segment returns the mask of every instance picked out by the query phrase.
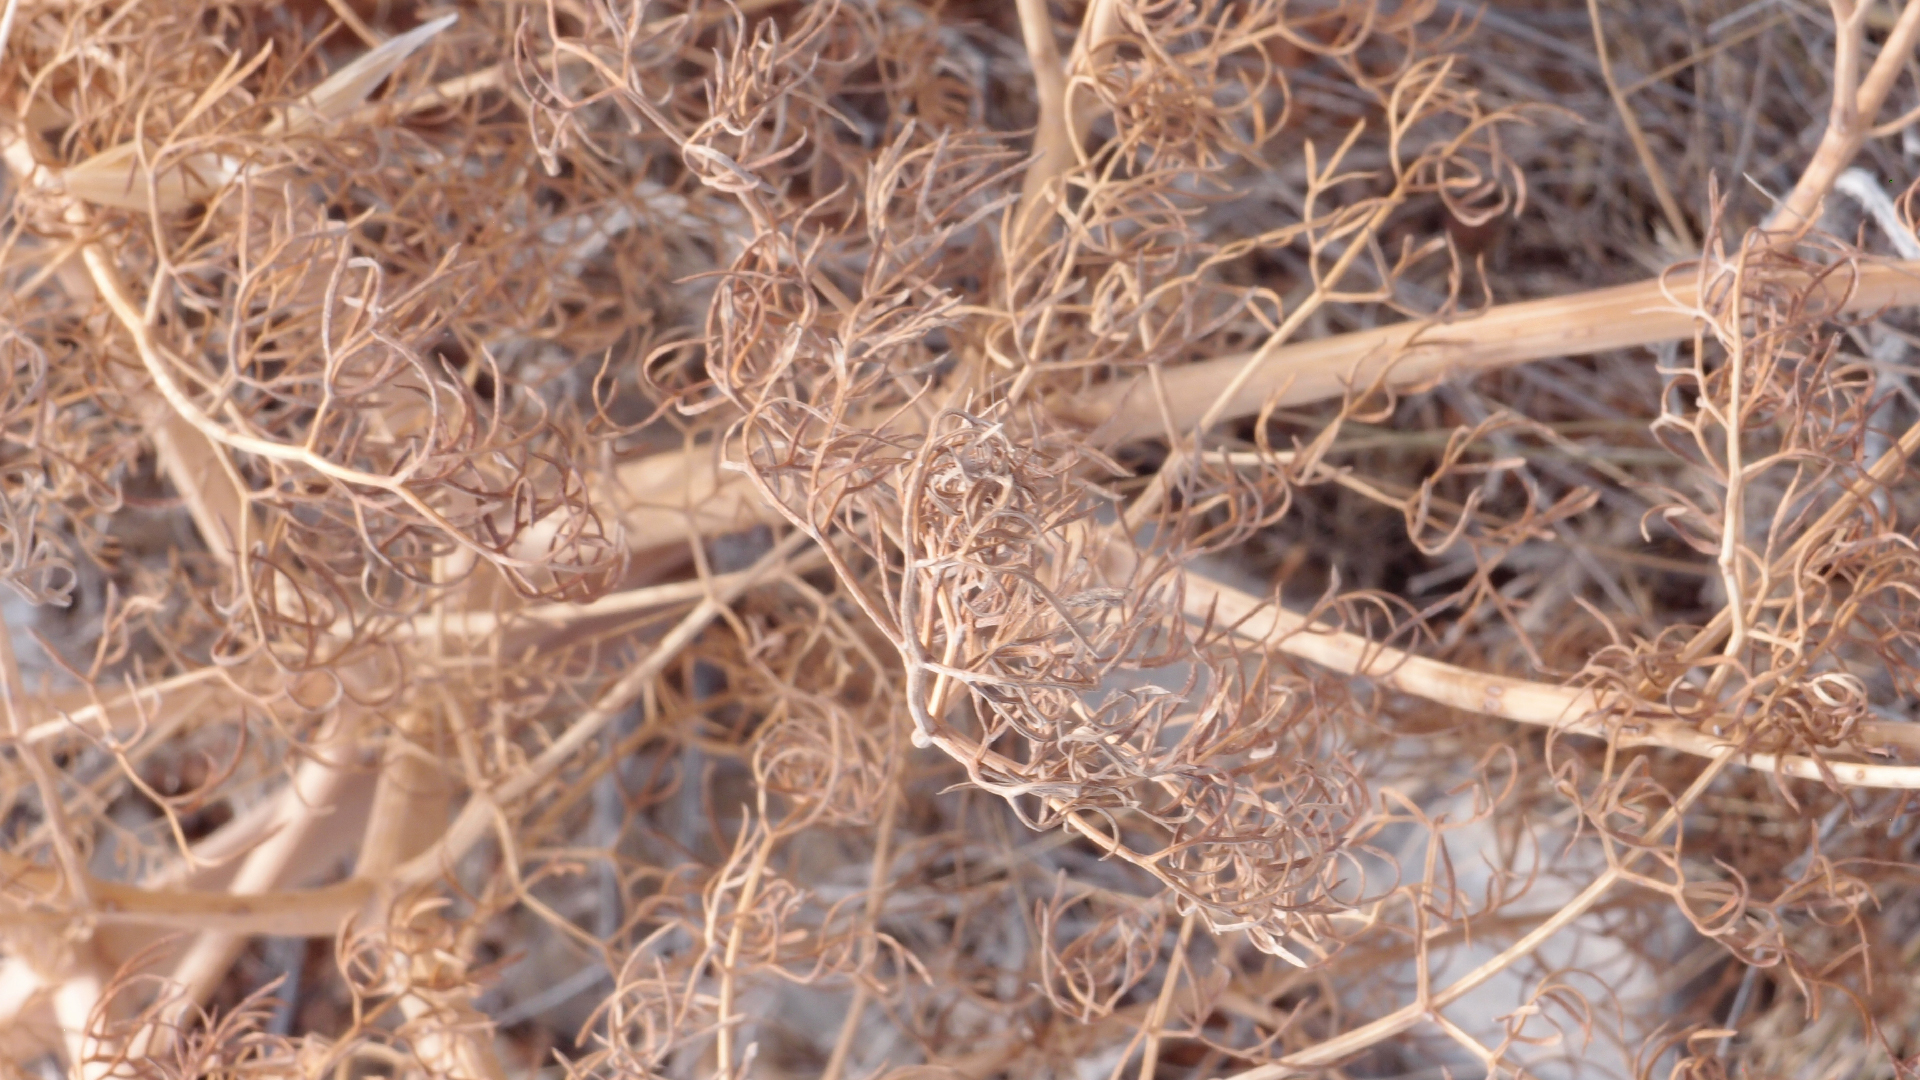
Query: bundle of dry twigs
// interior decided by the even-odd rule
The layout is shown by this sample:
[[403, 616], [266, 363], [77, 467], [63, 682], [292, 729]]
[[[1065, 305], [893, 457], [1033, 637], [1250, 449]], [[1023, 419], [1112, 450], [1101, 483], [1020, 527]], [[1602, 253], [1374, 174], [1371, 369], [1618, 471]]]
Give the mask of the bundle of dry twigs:
[[907, 1077], [1890, 1076], [1920, 1063], [1916, 861], [1920, 671], [1920, 402], [1910, 380], [1920, 276], [1910, 185], [1920, 153], [1920, 1], [1468, 3], [1457, 0], [560, 0], [413, 5], [371, 0], [6, 0], [0, 23], [0, 542], [5, 854], [0, 855], [0, 1063], [10, 1077]]

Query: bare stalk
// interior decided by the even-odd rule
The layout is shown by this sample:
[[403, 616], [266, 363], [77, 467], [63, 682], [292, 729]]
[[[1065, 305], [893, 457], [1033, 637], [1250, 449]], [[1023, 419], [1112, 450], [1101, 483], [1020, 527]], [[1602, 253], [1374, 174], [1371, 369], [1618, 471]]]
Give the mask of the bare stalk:
[[434, 845], [396, 868], [390, 879], [398, 889], [422, 884], [445, 873], [497, 822], [500, 809], [528, 797], [600, 735], [605, 726], [631, 705], [670, 662], [717, 618], [723, 608], [748, 588], [774, 573], [807, 540], [804, 533], [789, 534], [742, 576], [713, 591], [665, 635], [648, 654], [617, 681], [521, 772], [489, 792], [476, 793]]
[[1410, 1030], [1441, 1009], [1456, 1001], [1532, 953], [1544, 942], [1589, 912], [1637, 861], [1664, 837], [1732, 758], [1731, 747], [1718, 753], [1646, 834], [1647, 843], [1619, 856], [1583, 890], [1554, 913], [1501, 952], [1441, 989], [1378, 1019], [1271, 1063], [1234, 1074], [1229, 1080], [1280, 1080], [1313, 1068], [1334, 1064], [1386, 1039]]
[[1066, 102], [1067, 81], [1046, 0], [1016, 0], [1020, 25], [1032, 72], [1039, 109], [1039, 123], [1035, 135], [1035, 160], [1026, 173], [1021, 198], [1014, 219], [1015, 251], [1027, 249], [1043, 216], [1043, 197], [1048, 187], [1072, 168], [1078, 156]]
[[[1920, 766], [1818, 761], [1804, 756], [1738, 752], [1736, 747], [1689, 724], [1647, 716], [1616, 728], [1597, 719], [1609, 714], [1609, 703], [1596, 692], [1482, 673], [1426, 658], [1375, 642], [1363, 635], [1312, 623], [1307, 617], [1198, 576], [1189, 577], [1185, 597], [1189, 617], [1230, 627], [1235, 636], [1347, 674], [1374, 678], [1387, 688], [1467, 712], [1550, 729], [1557, 734], [1606, 739], [1618, 747], [1657, 747], [1799, 779], [1867, 788], [1920, 789]], [[1915, 735], [1903, 724], [1872, 722], [1860, 732], [1862, 744], [1916, 745]]]
[[[351, 733], [347, 726], [337, 722], [315, 741], [311, 758], [300, 763], [291, 781], [279, 794], [281, 827], [246, 855], [227, 891], [235, 897], [258, 896], [279, 884], [319, 831], [325, 829], [329, 811], [353, 767], [349, 748]], [[214, 932], [203, 934], [191, 944], [171, 972], [170, 979], [182, 989], [182, 1008], [204, 1005], [244, 947], [246, 935]]]
[[1652, 149], [1633, 109], [1615, 78], [1607, 44], [1607, 37], [1597, 0], [1588, 0], [1587, 4], [1600, 71], [1630, 141], [1653, 190], [1658, 203], [1676, 242], [1682, 250], [1694, 250], [1696, 243], [1684, 214], [1673, 194], [1665, 173]]
[[1920, 4], [1906, 3], [1864, 78], [1860, 74], [1868, 16], [1875, 4], [1853, 0], [1832, 0], [1836, 37], [1832, 98], [1827, 128], [1813, 156], [1790, 193], [1772, 212], [1765, 227], [1797, 238], [1819, 220], [1821, 204], [1842, 172], [1851, 164], [1869, 134], [1889, 92], [1908, 63], [1920, 34]]
[[[1698, 288], [1692, 280], [1653, 280], [1552, 299], [1505, 304], [1449, 323], [1415, 321], [1278, 348], [1244, 380], [1218, 413], [1217, 419], [1250, 417], [1270, 403], [1281, 407], [1337, 398], [1351, 389], [1363, 390], [1378, 382], [1395, 389], [1423, 385], [1444, 375], [1465, 375], [1560, 356], [1576, 356], [1686, 339], [1694, 333]], [[1148, 380], [1142, 378], [1105, 387], [1078, 404], [1062, 402], [1055, 409], [1084, 423], [1101, 425], [1098, 433], [1118, 441], [1157, 435], [1162, 419]], [[1822, 279], [1832, 284], [1827, 299], [1844, 315], [1920, 303], [1920, 264], [1861, 262], [1857, 279]], [[1247, 367], [1250, 356], [1225, 356], [1163, 371], [1166, 412], [1184, 426], [1201, 420], [1220, 395], [1219, 387]]]
[[[868, 883], [866, 907], [864, 914], [865, 933], [870, 936], [875, 933], [891, 879], [893, 835], [896, 815], [903, 797], [900, 778], [889, 785], [875, 833], [875, 849]], [[866, 982], [858, 982], [827, 1063], [819, 1080], [839, 1080], [844, 1072], [869, 1001], [869, 991]]]
[[[1114, 443], [1161, 436], [1168, 416], [1182, 431], [1197, 425], [1222, 397], [1215, 421], [1253, 416], [1269, 404], [1282, 407], [1322, 401], [1381, 382], [1394, 390], [1422, 385], [1444, 375], [1464, 375], [1551, 358], [1616, 350], [1686, 339], [1695, 331], [1695, 282], [1654, 280], [1563, 297], [1507, 304], [1447, 323], [1415, 321], [1277, 347], [1258, 365], [1249, 365], [1258, 354], [1228, 355], [1160, 371], [1160, 391], [1146, 375], [1048, 402], [1054, 414], [1097, 429], [1093, 437]], [[749, 480], [721, 470], [711, 451], [652, 455], [619, 469], [620, 486], [635, 507], [626, 519], [628, 541], [641, 550], [683, 543], [690, 527], [700, 535], [714, 535], [780, 517], [758, 500]], [[1849, 282], [1826, 280], [1847, 291], [1831, 297], [1841, 315], [1920, 303], [1920, 264], [1861, 262], [1857, 278]], [[1248, 372], [1233, 395], [1222, 395], [1221, 386], [1242, 372]]]
[[1145, 1026], [1147, 1032], [1142, 1061], [1138, 1075], [1139, 1080], [1154, 1080], [1159, 1063], [1163, 1031], [1171, 1008], [1173, 997], [1186, 966], [1187, 952], [1196, 922], [1194, 913], [1190, 912], [1183, 917], [1174, 950], [1168, 961], [1166, 974]]

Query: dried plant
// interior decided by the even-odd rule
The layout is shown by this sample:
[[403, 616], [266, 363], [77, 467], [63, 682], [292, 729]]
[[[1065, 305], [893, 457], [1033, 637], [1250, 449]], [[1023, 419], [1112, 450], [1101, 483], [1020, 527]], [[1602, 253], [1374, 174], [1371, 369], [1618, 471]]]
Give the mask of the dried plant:
[[1908, 467], [1920, 445], [1914, 375], [1920, 3], [1479, 5], [1458, 0], [1017, 0], [1014, 4], [665, 0], [435, 4], [9, 1], [0, 6], [0, 706], [4, 706], [0, 1057], [9, 1074], [114, 1077], [1084, 1077], [1909, 1075], [1920, 1059], [1913, 791], [1920, 790], [1920, 507]]

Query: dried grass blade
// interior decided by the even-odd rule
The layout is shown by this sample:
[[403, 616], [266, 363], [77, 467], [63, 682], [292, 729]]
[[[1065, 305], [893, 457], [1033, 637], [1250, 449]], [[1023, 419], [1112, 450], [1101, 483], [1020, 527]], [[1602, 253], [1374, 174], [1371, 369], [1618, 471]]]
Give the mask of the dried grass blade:
[[325, 123], [343, 118], [367, 99], [377, 86], [417, 50], [457, 21], [457, 14], [450, 14], [433, 20], [390, 40], [360, 57], [325, 80], [282, 116], [271, 122], [262, 131], [268, 138], [306, 131]]

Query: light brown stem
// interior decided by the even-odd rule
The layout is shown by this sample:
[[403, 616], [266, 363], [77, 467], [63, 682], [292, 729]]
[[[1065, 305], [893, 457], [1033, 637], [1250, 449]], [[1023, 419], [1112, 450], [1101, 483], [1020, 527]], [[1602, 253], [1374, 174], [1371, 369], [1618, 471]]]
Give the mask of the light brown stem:
[[1016, 0], [1023, 39], [1033, 75], [1040, 117], [1035, 135], [1035, 160], [1025, 173], [1021, 198], [1015, 213], [1011, 251], [1025, 253], [1043, 216], [1043, 197], [1049, 185], [1069, 171], [1078, 159], [1066, 106], [1066, 73], [1055, 39], [1047, 0]]
[[1085, 146], [1090, 127], [1100, 106], [1098, 98], [1084, 91], [1084, 85], [1097, 77], [1098, 65], [1111, 61], [1105, 46], [1117, 39], [1121, 29], [1120, 0], [1090, 0], [1068, 64], [1068, 79], [1063, 91], [1063, 108], [1070, 125], [1069, 140], [1078, 158], [1078, 149]]
[[[1827, 542], [1834, 530], [1881, 486], [1889, 483], [1906, 469], [1908, 460], [1920, 452], [1920, 421], [1908, 427], [1897, 442], [1870, 465], [1864, 475], [1849, 483], [1846, 490], [1814, 523], [1802, 530], [1796, 540], [1769, 568], [1767, 576], [1775, 580], [1784, 579], [1815, 545]], [[1724, 607], [1688, 643], [1678, 654], [1679, 661], [1693, 663], [1708, 654], [1728, 631], [1733, 615]]]
[[1166, 975], [1147, 1022], [1147, 1031], [1142, 1061], [1138, 1075], [1139, 1080], [1155, 1080], [1160, 1055], [1163, 1032], [1175, 992], [1185, 965], [1189, 945], [1196, 923], [1196, 913], [1190, 910], [1182, 921], [1175, 949], [1169, 960]]
[[[780, 833], [763, 821], [760, 839], [754, 848], [745, 878], [741, 885], [719, 970], [720, 988], [716, 1010], [716, 1038], [717, 1076], [723, 1080], [734, 1078], [734, 1035], [732, 1015], [736, 991], [736, 967], [748, 920], [748, 914], [757, 896], [758, 888], [774, 845], [781, 837]], [[713, 920], [709, 917], [708, 926], [711, 931]]]
[[491, 1020], [467, 1001], [430, 1001], [417, 992], [401, 996], [400, 1007], [407, 1019], [414, 1051], [430, 1071], [429, 1075], [446, 1077], [450, 1080], [505, 1080], [509, 1073], [493, 1044]]
[[383, 491], [399, 500], [452, 541], [481, 558], [504, 567], [534, 568], [536, 564], [491, 550], [471, 539], [403, 482], [391, 476], [340, 465], [303, 446], [295, 446], [227, 430], [195, 404], [174, 377], [169, 360], [154, 339], [140, 306], [134, 302], [109, 253], [98, 245], [86, 245], [81, 251], [83, 260], [113, 314], [133, 339], [139, 358], [163, 399], [185, 422], [214, 444], [285, 464], [297, 464], [338, 483]]
[[391, 880], [397, 889], [420, 884], [444, 874], [496, 821], [500, 808], [518, 801], [535, 791], [601, 733], [602, 729], [635, 701], [653, 679], [720, 614], [720, 610], [757, 582], [769, 576], [806, 541], [805, 534], [795, 532], [779, 543], [746, 573], [715, 589], [660, 640], [654, 647], [523, 770], [488, 793], [475, 793], [436, 844], [394, 870]]
[[4, 6], [0, 6], [0, 60], [4, 59], [7, 45], [19, 6], [19, 0], [5, 0]]
[[[437, 727], [432, 710], [417, 708], [408, 711], [390, 734], [371, 810], [353, 876], [375, 886], [370, 918], [385, 925], [396, 900], [391, 889], [383, 887], [396, 867], [429, 847], [444, 829], [452, 791], [446, 777], [431, 763], [428, 750], [415, 744], [432, 739]], [[494, 1045], [492, 1022], [475, 1008], [464, 987], [450, 992], [423, 992], [412, 989], [400, 996], [399, 1006], [408, 1023], [406, 1032], [415, 1052], [433, 1073], [461, 1080], [502, 1080], [508, 1073]], [[436, 960], [395, 950], [392, 963], [434, 968]], [[443, 916], [436, 910], [419, 913], [420, 920], [439, 921]], [[404, 983], [411, 983], [406, 970], [394, 973]], [[446, 566], [436, 570], [445, 579]]]
[[[141, 880], [141, 887], [154, 890], [179, 888], [204, 891], [229, 889], [245, 856], [287, 827], [312, 814], [314, 809], [290, 799], [265, 799], [245, 810], [213, 833], [193, 843], [186, 858], [179, 859]], [[372, 801], [374, 778], [357, 770], [349, 771], [335, 790], [329, 805], [327, 827], [309, 839], [300, 859], [289, 868], [281, 883], [285, 887], [307, 884], [352, 850], [350, 832], [363, 827]]]
[[1874, 5], [1869, 1], [1836, 9], [1836, 49], [1833, 97], [1826, 132], [1794, 188], [1769, 217], [1764, 228], [1785, 231], [1787, 238], [1797, 238], [1818, 221], [1821, 205], [1836, 180], [1857, 155], [1889, 93], [1920, 41], [1920, 3], [1906, 3], [1876, 58], [1863, 79], [1856, 75], [1864, 47], [1867, 11]]
[[[217, 930], [246, 935], [299, 936], [330, 936], [339, 930], [341, 920], [361, 907], [372, 893], [365, 883], [352, 880], [314, 889], [266, 893], [248, 896], [177, 889], [151, 889], [93, 878], [86, 884], [95, 906], [85, 916], [100, 926], [141, 926], [167, 930], [203, 931]], [[0, 872], [14, 889], [51, 892], [59, 886], [58, 871], [0, 852]], [[5, 918], [16, 927], [44, 927], [53, 932], [70, 925], [78, 912], [59, 909], [40, 909], [9, 898]]]
[[81, 704], [69, 698], [64, 702], [59, 698], [33, 709], [39, 716], [53, 711], [57, 718], [34, 723], [19, 736], [26, 745], [39, 745], [80, 730], [89, 735], [120, 735], [145, 722], [164, 709], [169, 712], [194, 710], [216, 700], [225, 687], [220, 684], [230, 672], [220, 667], [208, 666], [106, 698]]
[[[1691, 337], [1698, 298], [1695, 282], [1653, 280], [1566, 296], [1504, 305], [1447, 323], [1419, 320], [1280, 347], [1256, 367], [1220, 410], [1217, 421], [1255, 416], [1268, 402], [1282, 407], [1326, 400], [1378, 382], [1396, 390], [1421, 385], [1448, 374], [1470, 374], [1551, 358], [1631, 348]], [[655, 455], [618, 468], [614, 487], [634, 509], [625, 516], [625, 535], [635, 551], [684, 543], [690, 534], [713, 535], [783, 518], [757, 498], [751, 483], [739, 474], [721, 472], [718, 453], [706, 449]], [[1095, 439], [1107, 444], [1164, 436], [1168, 417], [1183, 431], [1195, 425], [1219, 396], [1220, 386], [1246, 366], [1251, 354], [1234, 354], [1161, 371], [1162, 395], [1147, 376], [1114, 382], [1089, 393], [1049, 401], [1053, 414], [1096, 428]], [[1841, 273], [1822, 280], [1839, 315], [1920, 303], [1920, 262], [1863, 262], [1856, 278]], [[1792, 274], [1772, 278], [1792, 288]]]
[[[1195, 419], [1170, 408], [1163, 412], [1156, 408], [1157, 418], [1164, 423], [1169, 418], [1182, 430], [1205, 431], [1235, 411], [1248, 386], [1266, 369], [1304, 323], [1327, 302], [1349, 270], [1394, 211], [1406, 200], [1408, 176], [1400, 176], [1393, 191], [1379, 202], [1356, 233], [1348, 238], [1346, 247], [1328, 270], [1316, 273], [1312, 292], [1292, 310], [1258, 350], [1238, 359], [1238, 365], [1222, 370], [1224, 376], [1214, 388]], [[1338, 164], [1362, 129], [1356, 125], [1347, 141], [1335, 153], [1324, 170], [1329, 174], [1338, 173]]]
[[[702, 599], [714, 589], [724, 589], [752, 571], [739, 571], [710, 578], [666, 583], [614, 593], [588, 603], [553, 603], [529, 606], [501, 616], [492, 612], [428, 613], [396, 626], [388, 640], [405, 641], [446, 637], [484, 639], [504, 627], [519, 624], [559, 627], [595, 619], [637, 614]], [[791, 568], [800, 573], [824, 567], [825, 558], [816, 551], [796, 556]], [[348, 627], [340, 625], [335, 632], [344, 636]]]
[[[876, 827], [875, 849], [869, 876], [866, 910], [863, 917], [865, 930], [869, 938], [875, 933], [890, 881], [892, 854], [891, 850], [896, 813], [902, 798], [901, 778], [896, 777], [888, 787], [880, 819]], [[863, 983], [857, 985], [826, 1067], [819, 1080], [841, 1080], [869, 998], [867, 986]]]
[[354, 877], [378, 884], [395, 868], [430, 846], [444, 828], [449, 791], [445, 777], [425, 759], [426, 751], [412, 744], [415, 739], [430, 737], [433, 729], [426, 709], [411, 709], [391, 733], [374, 794], [373, 803], [355, 865]]
[[[1604, 715], [1606, 703], [1596, 692], [1482, 673], [1422, 657], [1374, 642], [1366, 636], [1311, 623], [1306, 617], [1227, 586], [1190, 575], [1186, 588], [1187, 611], [1192, 617], [1231, 627], [1236, 636], [1343, 673], [1372, 678], [1388, 689], [1472, 713], [1550, 729], [1556, 733], [1614, 740], [1621, 747], [1657, 747], [1717, 760], [1730, 751], [1730, 744], [1688, 724], [1651, 717], [1636, 719], [1616, 732], [1595, 718]], [[1748, 768], [1823, 783], [1829, 776], [1846, 786], [1920, 791], [1920, 766], [1820, 762], [1803, 755], [1736, 754], [1729, 760]], [[1874, 722], [1862, 728], [1861, 742], [1916, 745], [1911, 725]]]
[[1610, 96], [1652, 188], [1656, 199], [1676, 241], [1685, 252], [1695, 250], [1696, 244], [1682, 211], [1672, 192], [1664, 171], [1655, 156], [1636, 115], [1614, 76], [1598, 0], [1587, 0], [1588, 9], [1600, 71]]
[[[1734, 332], [1728, 335], [1727, 402], [1724, 416], [1719, 417], [1726, 443], [1724, 508], [1717, 564], [1727, 596], [1724, 609], [1732, 627], [1723, 655], [1736, 660], [1746, 644], [1748, 633], [1748, 613], [1742, 559], [1748, 550], [1745, 539], [1746, 468], [1744, 454], [1744, 401], [1747, 335], [1743, 331], [1741, 312], [1742, 292], [1741, 284], [1745, 263], [1736, 269], [1734, 285], [1730, 291], [1727, 324]], [[1735, 669], [1729, 664], [1715, 672], [1708, 694], [1717, 695], [1721, 682]], [[1714, 411], [1718, 407], [1702, 400], [1702, 412]]]
[[83, 959], [76, 962], [75, 970], [54, 987], [51, 997], [52, 1009], [61, 1034], [72, 1077], [76, 1080], [103, 1080], [112, 1073], [112, 1061], [119, 1056], [119, 1048], [98, 1038], [93, 1028], [93, 1022], [105, 988], [105, 983], [96, 965]]
[[1381, 1041], [1410, 1030], [1432, 1014], [1458, 1000], [1531, 953], [1545, 941], [1590, 911], [1646, 852], [1666, 834], [1732, 758], [1731, 748], [1723, 749], [1647, 833], [1649, 845], [1634, 848], [1598, 876], [1568, 903], [1505, 949], [1444, 988], [1365, 1025], [1285, 1057], [1279, 1061], [1235, 1074], [1230, 1080], [1276, 1080], [1335, 1063]]
[[686, 543], [690, 537], [719, 535], [785, 519], [761, 501], [751, 482], [742, 474], [721, 469], [721, 451], [711, 446], [655, 454], [616, 467], [611, 483], [602, 485], [609, 505], [624, 506], [624, 536], [631, 550], [642, 551]]
[[[1699, 300], [1696, 281], [1652, 280], [1561, 297], [1503, 305], [1448, 323], [1419, 320], [1289, 346], [1275, 351], [1237, 391], [1219, 415], [1220, 420], [1253, 416], [1270, 402], [1282, 407], [1326, 400], [1382, 381], [1389, 389], [1416, 386], [1446, 375], [1469, 374], [1560, 356], [1575, 356], [1685, 339], [1693, 334]], [[1055, 413], [1100, 426], [1099, 434], [1115, 442], [1160, 435], [1163, 422], [1147, 378], [1114, 383], [1078, 401], [1053, 402]], [[1821, 279], [1824, 295], [1844, 315], [1920, 303], [1920, 262], [1864, 263], [1856, 279], [1843, 272]], [[1196, 423], [1218, 394], [1218, 388], [1248, 361], [1243, 353], [1170, 368], [1162, 372], [1168, 414], [1183, 427]], [[1769, 280], [1794, 288], [1795, 275], [1782, 273]]]
[[207, 549], [229, 569], [236, 566], [241, 539], [241, 521], [248, 508], [245, 496], [230, 477], [230, 465], [224, 461], [224, 451], [170, 410], [161, 407], [150, 430], [159, 467], [182, 499]]
[[75, 833], [68, 819], [65, 802], [51, 764], [43, 757], [41, 749], [26, 743], [25, 695], [10, 628], [0, 620], [0, 700], [3, 704], [9, 736], [40, 798], [42, 815], [48, 827], [48, 834], [62, 877], [61, 888], [82, 911], [91, 908], [93, 901], [85, 862], [75, 842]]
[[[282, 827], [247, 854], [227, 891], [238, 898], [266, 893], [280, 883], [317, 831], [326, 827], [331, 806], [351, 772], [349, 732], [338, 721], [316, 741], [313, 757], [300, 763], [292, 780], [280, 793]], [[209, 932], [194, 940], [173, 971], [170, 979], [181, 988], [183, 1004], [204, 1005], [222, 980], [247, 941], [246, 934]]]

